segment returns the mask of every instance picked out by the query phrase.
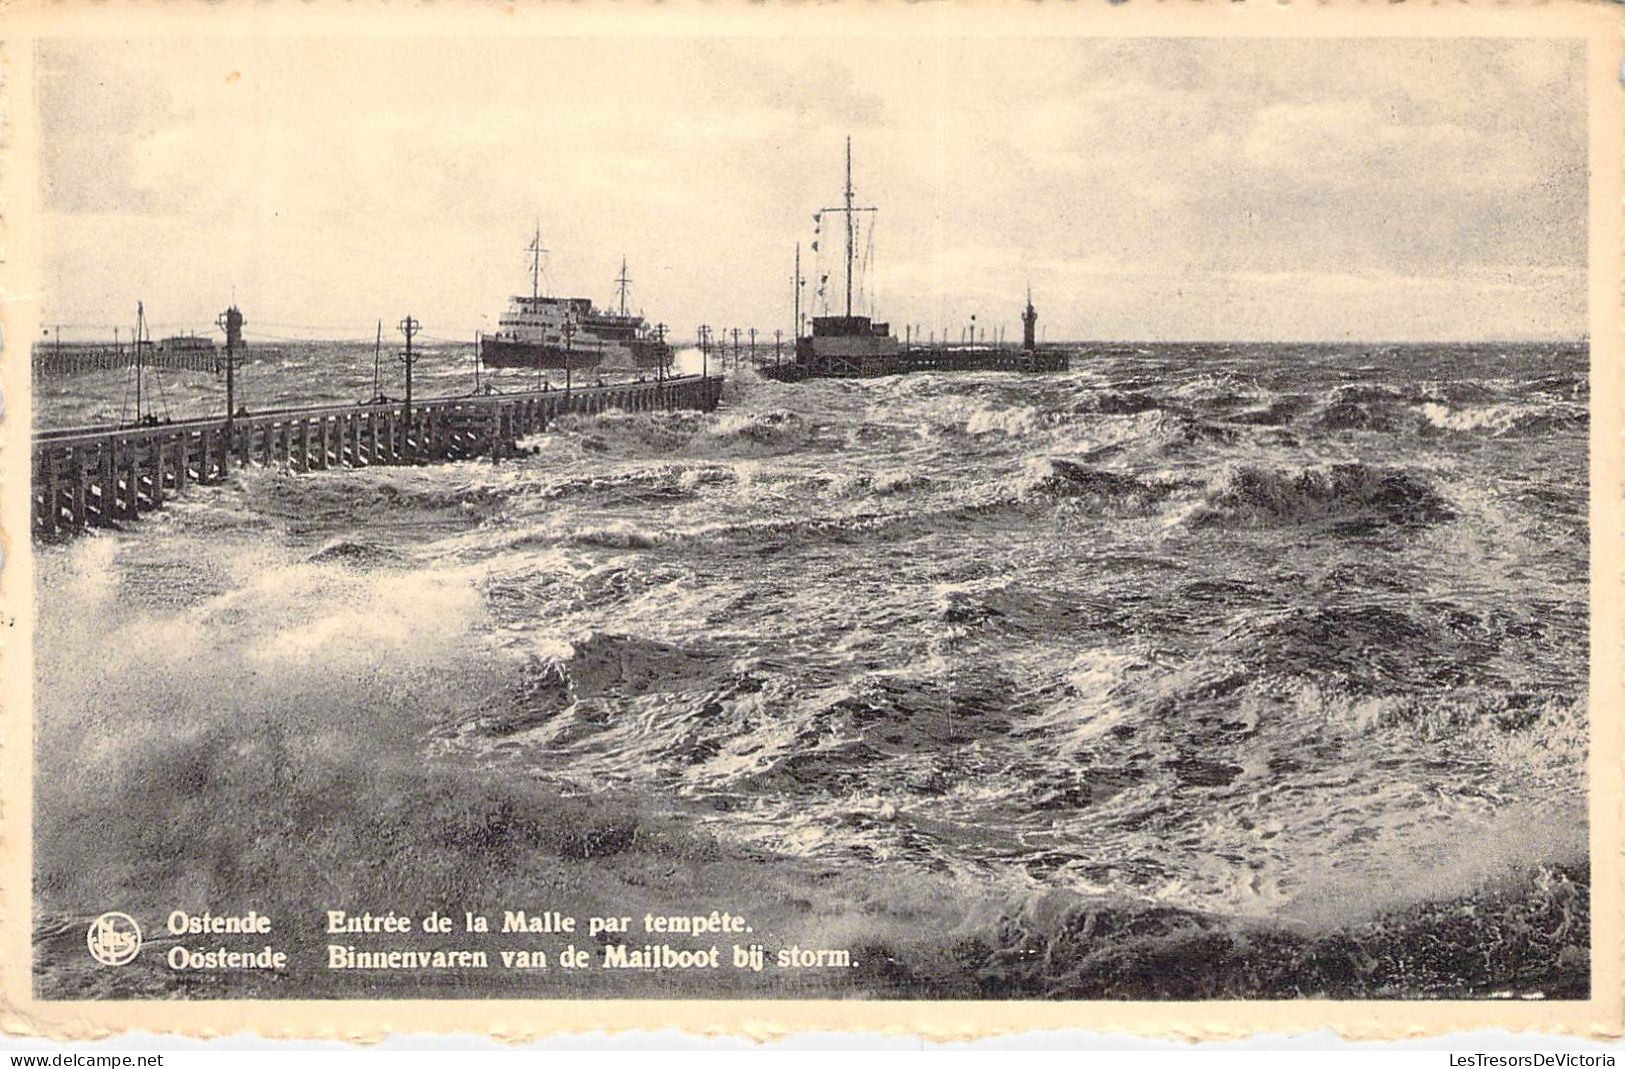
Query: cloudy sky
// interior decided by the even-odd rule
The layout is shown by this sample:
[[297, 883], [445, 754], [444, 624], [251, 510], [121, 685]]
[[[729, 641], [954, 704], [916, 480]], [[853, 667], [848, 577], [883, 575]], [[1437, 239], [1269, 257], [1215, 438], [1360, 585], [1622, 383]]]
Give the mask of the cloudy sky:
[[[130, 322], [138, 298], [161, 328], [204, 328], [235, 294], [257, 336], [361, 337], [412, 312], [432, 337], [462, 338], [492, 327], [509, 294], [529, 290], [525, 245], [540, 220], [553, 292], [609, 300], [622, 255], [631, 263], [633, 303], [685, 336], [699, 323], [789, 329], [793, 244], [814, 240], [812, 213], [839, 198], [844, 137], [853, 137], [859, 199], [880, 206], [870, 281], [880, 318], [954, 333], [972, 315], [1012, 331], [1029, 281], [1048, 338], [1357, 340], [1576, 336], [1585, 329], [1586, 175], [1582, 45], [1561, 41], [1007, 39], [827, 40], [237, 39], [46, 42], [35, 61], [42, 147], [43, 321], [78, 337]], [[808, 274], [840, 271], [829, 239]]]

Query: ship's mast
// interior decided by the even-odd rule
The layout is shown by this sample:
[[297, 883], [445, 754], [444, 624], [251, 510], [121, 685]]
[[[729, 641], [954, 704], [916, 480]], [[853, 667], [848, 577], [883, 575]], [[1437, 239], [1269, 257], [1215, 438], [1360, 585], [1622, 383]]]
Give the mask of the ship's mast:
[[541, 256], [547, 251], [541, 245], [540, 229], [538, 220], [536, 227], [532, 244], [527, 249], [532, 255], [533, 293], [532, 292], [533, 302], [539, 298], [539, 287]]
[[846, 247], [846, 289], [845, 314], [848, 319], [852, 316], [852, 297], [854, 246], [854, 220], [853, 216], [854, 192], [852, 181], [852, 158], [851, 139], [849, 135], [846, 140], [846, 172], [845, 191]]
[[852, 316], [853, 275], [855, 252], [855, 212], [876, 212], [876, 207], [855, 207], [855, 192], [852, 180], [852, 160], [851, 139], [849, 135], [846, 144], [846, 165], [843, 207], [822, 209], [827, 212], [840, 212], [844, 214], [846, 223], [845, 268], [845, 314], [848, 319]]
[[135, 338], [135, 349], [136, 423], [140, 424], [142, 416], [142, 389], [143, 367], [142, 338], [145, 326], [144, 315], [144, 302], [138, 301], [138, 315]]
[[620, 315], [624, 318], [627, 314], [627, 290], [630, 280], [627, 275], [627, 262], [623, 255], [622, 268], [617, 280], [619, 296]]

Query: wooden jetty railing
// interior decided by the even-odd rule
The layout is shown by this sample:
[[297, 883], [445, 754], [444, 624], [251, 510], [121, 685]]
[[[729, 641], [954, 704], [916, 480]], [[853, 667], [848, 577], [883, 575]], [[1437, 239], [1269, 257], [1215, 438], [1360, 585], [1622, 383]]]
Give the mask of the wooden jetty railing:
[[1070, 356], [1065, 350], [1047, 350], [1029, 351], [998, 349], [971, 349], [967, 350], [919, 348], [905, 351], [902, 358], [903, 370], [909, 371], [946, 370], [993, 370], [1027, 372], [1049, 372], [1070, 370]]
[[1070, 356], [1065, 350], [1041, 350], [1034, 352], [988, 348], [918, 347], [892, 355], [855, 357], [827, 356], [816, 357], [804, 348], [793, 362], [757, 365], [759, 372], [767, 378], [791, 382], [812, 378], [854, 378], [875, 377], [925, 371], [969, 371], [992, 370], [1028, 373], [1064, 372], [1070, 369]]
[[[135, 365], [135, 354], [132, 346], [109, 343], [67, 343], [59, 345], [35, 344], [32, 354], [32, 374], [36, 379], [101, 370], [125, 369]], [[142, 362], [146, 367], [173, 370], [214, 371], [219, 368], [221, 356], [218, 351], [207, 349], [162, 349], [143, 342]]]
[[721, 377], [682, 376], [659, 382], [622, 383], [576, 389], [431, 399], [413, 402], [409, 418], [402, 403], [322, 406], [238, 414], [229, 431], [222, 417], [118, 428], [76, 428], [36, 433], [32, 445], [33, 534], [51, 539], [86, 528], [113, 526], [157, 507], [188, 484], [222, 481], [231, 464], [257, 464], [299, 472], [346, 467], [410, 464], [511, 453], [518, 437], [542, 431], [559, 415], [617, 410], [636, 412], [666, 409], [714, 410], [723, 388]]

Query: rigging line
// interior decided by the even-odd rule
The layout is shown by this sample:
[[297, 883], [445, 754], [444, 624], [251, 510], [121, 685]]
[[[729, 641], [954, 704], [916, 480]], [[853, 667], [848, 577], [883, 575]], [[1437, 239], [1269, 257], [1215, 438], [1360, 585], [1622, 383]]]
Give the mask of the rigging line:
[[143, 372], [142, 363], [142, 334], [143, 321], [139, 310], [137, 321], [132, 330], [132, 340], [131, 361], [126, 367], [124, 403], [121, 405], [120, 424], [126, 423], [132, 380], [136, 388], [136, 422], [140, 420], [140, 379]]
[[[347, 332], [354, 329], [354, 323], [338, 324], [311, 324], [276, 321], [260, 318], [258, 322], [264, 325], [288, 329], [313, 330], [333, 330]], [[327, 340], [325, 339], [312, 339], [316, 340]]]
[[127, 414], [131, 380], [131, 374], [134, 370], [133, 362], [125, 366], [126, 374], [124, 377], [124, 388], [123, 397], [121, 404], [119, 422], [121, 425], [125, 423], [125, 418]]
[[272, 337], [282, 340], [315, 345], [337, 343], [351, 343], [365, 340], [364, 336], [348, 335], [336, 337], [324, 337], [320, 338], [300, 337], [266, 331], [245, 329], [243, 333], [251, 336]]
[[863, 263], [863, 276], [865, 288], [869, 289], [869, 310], [871, 315], [875, 314], [874, 284], [872, 266], [874, 258], [875, 226], [874, 222], [870, 222], [866, 232], [866, 246]]
[[157, 385], [161, 404], [166, 422], [170, 419], [170, 411], [167, 400], [167, 395], [164, 388], [163, 379], [158, 365], [154, 363], [153, 372], [155, 381]]
[[363, 337], [313, 339], [292, 337], [265, 333], [258, 331], [250, 331], [245, 329], [243, 333], [245, 337], [256, 339], [262, 342], [273, 342], [281, 344], [297, 345], [318, 344], [363, 345], [368, 341]]

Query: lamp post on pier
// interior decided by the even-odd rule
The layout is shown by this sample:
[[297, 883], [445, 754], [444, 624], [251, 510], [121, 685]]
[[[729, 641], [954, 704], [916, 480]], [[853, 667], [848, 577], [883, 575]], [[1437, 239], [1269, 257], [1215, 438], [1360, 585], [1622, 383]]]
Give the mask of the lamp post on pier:
[[662, 322], [656, 325], [655, 332], [658, 344], [656, 353], [657, 357], [656, 374], [657, 387], [663, 388], [665, 376], [666, 358], [665, 340], [667, 332], [667, 325]]
[[220, 466], [221, 475], [225, 476], [234, 441], [235, 396], [234, 379], [236, 350], [241, 346], [241, 333], [246, 321], [239, 309], [234, 304], [218, 316], [217, 323], [224, 331], [226, 336], [225, 352], [226, 392], [226, 414], [223, 432], [224, 445]]
[[413, 336], [419, 332], [421, 323], [408, 314], [398, 325], [398, 330], [405, 336], [405, 348], [402, 357], [405, 367], [405, 394], [403, 408], [402, 444], [401, 455], [407, 459], [411, 459], [411, 425], [413, 416], [412, 401], [413, 372], [415, 359], [412, 347]]
[[574, 323], [567, 321], [563, 326], [563, 332], [565, 340], [566, 400], [570, 397], [572, 386], [572, 370], [573, 358], [571, 346], [574, 330]]

